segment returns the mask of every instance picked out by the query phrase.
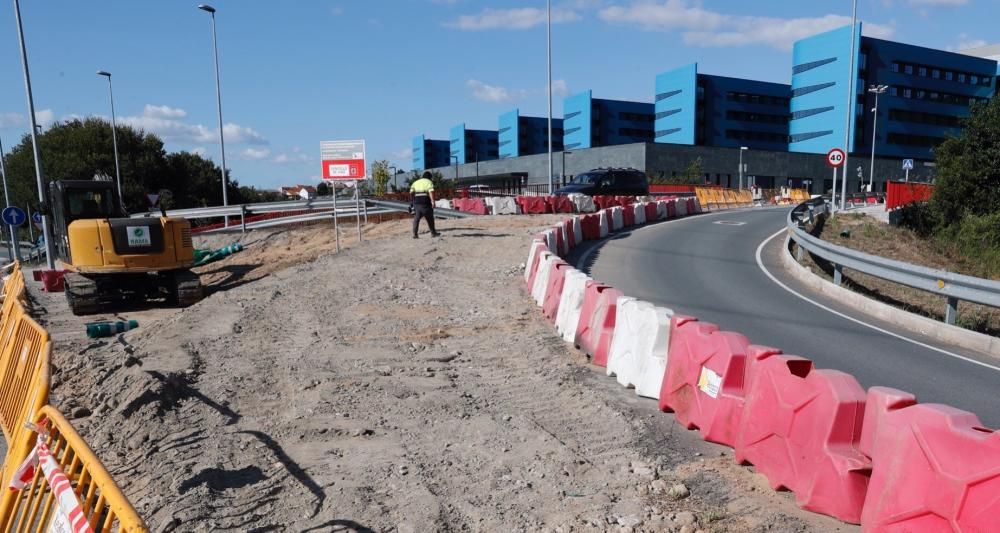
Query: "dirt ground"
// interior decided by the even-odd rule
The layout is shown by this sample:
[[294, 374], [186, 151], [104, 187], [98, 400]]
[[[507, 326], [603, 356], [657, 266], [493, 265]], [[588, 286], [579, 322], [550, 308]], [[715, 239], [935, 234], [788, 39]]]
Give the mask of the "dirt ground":
[[[979, 269], [967, 259], [937, 246], [931, 241], [922, 239], [910, 230], [891, 226], [865, 215], [845, 214], [828, 220], [821, 228], [820, 238], [831, 243], [864, 252], [909, 263], [975, 276]], [[844, 274], [844, 286], [867, 296], [910, 312], [943, 321], [946, 304], [944, 297], [845, 269]], [[967, 302], [959, 302], [956, 325], [990, 335], [1000, 336], [1000, 309]], [[816, 273], [832, 281], [833, 267], [827, 262], [807, 254], [803, 264]], [[842, 236], [842, 231], [850, 231], [850, 236]]]
[[[68, 415], [154, 531], [369, 531], [406, 532], [443, 531], [857, 531], [855, 527], [797, 509], [792, 494], [775, 492], [751, 468], [734, 464], [730, 449], [705, 443], [646, 400], [619, 386], [556, 335], [524, 291], [522, 271], [530, 237], [550, 217], [482, 218], [440, 222], [443, 238], [411, 240], [406, 221], [367, 227], [364, 244], [347, 243], [342, 254], [333, 253], [329, 226], [250, 232], [242, 239], [248, 250], [200, 270], [211, 291], [205, 300], [186, 309], [143, 308], [84, 318], [70, 316], [62, 294], [45, 294], [32, 282], [35, 310], [55, 339], [52, 402]], [[83, 322], [111, 318], [137, 318], [140, 328], [112, 338], [87, 340]], [[199, 246], [218, 247], [235, 237], [204, 238]]]

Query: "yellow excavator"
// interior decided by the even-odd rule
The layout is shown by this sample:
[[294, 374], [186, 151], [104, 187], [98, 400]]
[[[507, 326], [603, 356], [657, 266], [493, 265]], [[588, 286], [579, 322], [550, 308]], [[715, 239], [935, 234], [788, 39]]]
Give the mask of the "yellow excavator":
[[162, 299], [174, 305], [187, 306], [203, 299], [203, 291], [199, 276], [189, 270], [194, 263], [194, 252], [190, 224], [186, 219], [169, 217], [162, 211], [159, 217], [129, 218], [122, 207], [111, 181], [66, 180], [50, 182], [49, 191], [53, 239], [60, 266], [68, 271], [64, 276], [66, 298], [74, 315], [92, 314], [122, 302]]

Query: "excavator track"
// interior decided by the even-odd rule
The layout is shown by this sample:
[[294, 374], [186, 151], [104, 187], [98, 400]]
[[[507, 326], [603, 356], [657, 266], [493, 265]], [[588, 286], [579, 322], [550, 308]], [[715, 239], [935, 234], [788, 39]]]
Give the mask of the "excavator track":
[[101, 306], [100, 293], [97, 282], [92, 279], [76, 273], [68, 273], [64, 275], [65, 291], [66, 296], [71, 312], [75, 315], [81, 315], [92, 314], [98, 312]]
[[185, 307], [192, 305], [203, 299], [203, 288], [199, 276], [189, 270], [179, 270], [172, 273], [173, 279], [173, 298], [178, 306]]

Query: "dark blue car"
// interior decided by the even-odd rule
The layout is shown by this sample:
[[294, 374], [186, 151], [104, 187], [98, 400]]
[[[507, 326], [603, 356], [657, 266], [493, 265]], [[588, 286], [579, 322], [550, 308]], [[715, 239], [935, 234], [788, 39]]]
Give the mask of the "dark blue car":
[[649, 194], [649, 186], [647, 177], [643, 172], [635, 169], [595, 169], [573, 177], [573, 181], [554, 192], [558, 195], [580, 194], [591, 195], [644, 196]]

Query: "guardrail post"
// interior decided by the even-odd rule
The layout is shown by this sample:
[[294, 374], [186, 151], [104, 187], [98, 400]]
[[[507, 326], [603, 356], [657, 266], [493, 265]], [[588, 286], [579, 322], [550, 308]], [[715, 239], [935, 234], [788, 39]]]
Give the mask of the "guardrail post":
[[948, 297], [946, 307], [945, 322], [950, 325], [954, 325], [957, 317], [957, 313], [958, 299], [953, 297]]
[[363, 200], [364, 218], [364, 222], [367, 226], [368, 222], [368, 202], [367, 200]]
[[842, 284], [842, 274], [843, 266], [836, 264], [834, 264], [834, 273], [833, 280], [836, 285], [839, 286]]
[[246, 213], [247, 211], [245, 203], [244, 205], [241, 205], [241, 225], [242, 233], [246, 234]]
[[796, 246], [796, 261], [801, 263], [803, 261], [804, 257], [804, 249], [801, 244], [795, 242]]

